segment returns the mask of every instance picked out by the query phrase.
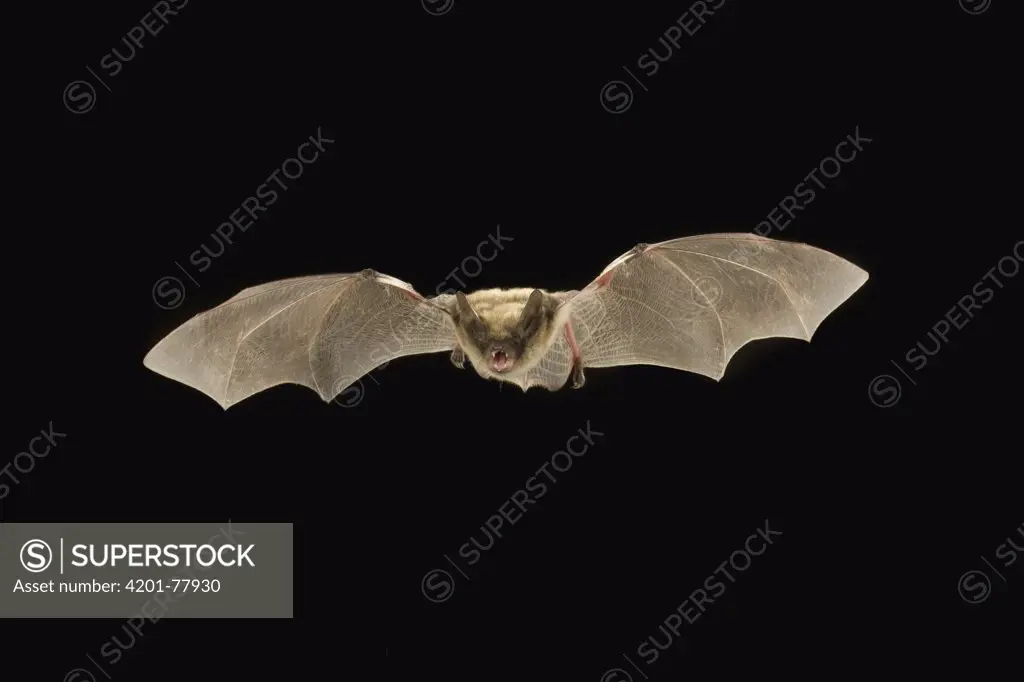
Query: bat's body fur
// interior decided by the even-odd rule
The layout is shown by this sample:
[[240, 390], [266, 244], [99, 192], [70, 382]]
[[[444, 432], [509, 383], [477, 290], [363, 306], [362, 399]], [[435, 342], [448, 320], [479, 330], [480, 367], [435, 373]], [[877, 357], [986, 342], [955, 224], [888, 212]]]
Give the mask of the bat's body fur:
[[525, 391], [536, 385], [555, 392], [568, 383], [577, 389], [584, 384], [584, 369], [642, 364], [686, 370], [720, 381], [732, 356], [747, 343], [762, 338], [793, 338], [808, 341], [825, 318], [866, 282], [868, 273], [840, 257], [811, 246], [739, 233], [720, 233], [638, 245], [611, 262], [595, 279], [579, 290], [555, 291], [527, 288], [496, 289], [423, 297], [408, 283], [372, 270], [287, 279], [247, 288], [220, 305], [186, 321], [152, 348], [143, 361], [148, 368], [204, 392], [225, 408], [258, 392], [282, 383], [303, 384], [329, 402], [371, 370], [401, 356], [450, 351], [452, 363], [461, 368], [467, 359], [481, 377], [515, 384]]
[[[455, 326], [457, 346], [452, 354], [452, 363], [461, 368], [467, 358], [481, 377], [514, 383], [541, 361], [560, 333], [569, 334], [568, 314], [559, 314], [560, 299], [541, 289], [516, 288], [511, 289], [490, 289], [473, 292], [468, 295], [458, 294], [451, 312]], [[584, 381], [581, 363], [574, 356], [573, 387], [582, 386]]]

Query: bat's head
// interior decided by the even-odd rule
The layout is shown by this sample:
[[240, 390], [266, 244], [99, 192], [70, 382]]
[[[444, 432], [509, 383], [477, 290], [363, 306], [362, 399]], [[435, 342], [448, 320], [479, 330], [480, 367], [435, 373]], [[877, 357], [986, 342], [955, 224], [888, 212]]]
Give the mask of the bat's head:
[[480, 373], [486, 375], [501, 375], [527, 370], [541, 358], [552, 327], [553, 309], [549, 297], [539, 290], [534, 290], [527, 296], [520, 292], [514, 291], [488, 291], [475, 293], [473, 304], [463, 292], [456, 293], [456, 308], [453, 317], [463, 350]]

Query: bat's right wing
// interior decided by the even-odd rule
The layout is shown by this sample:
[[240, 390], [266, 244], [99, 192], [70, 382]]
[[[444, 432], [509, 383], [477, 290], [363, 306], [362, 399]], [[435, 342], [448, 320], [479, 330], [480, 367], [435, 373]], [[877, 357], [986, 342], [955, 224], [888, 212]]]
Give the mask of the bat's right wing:
[[159, 342], [144, 358], [146, 368], [205, 393], [225, 409], [257, 392], [286, 382], [313, 388], [327, 402], [376, 367], [400, 356], [453, 350], [456, 342], [445, 297], [425, 299], [405, 282], [367, 270], [360, 273], [293, 278], [248, 288], [219, 306], [191, 318]]
[[780, 337], [810, 340], [821, 322], [866, 282], [869, 273], [840, 257], [812, 246], [739, 233], [703, 235], [639, 246], [616, 259], [586, 289], [571, 293], [563, 305], [570, 306], [570, 319], [585, 368], [643, 364], [686, 370], [720, 380], [732, 356], [745, 344], [758, 339]]

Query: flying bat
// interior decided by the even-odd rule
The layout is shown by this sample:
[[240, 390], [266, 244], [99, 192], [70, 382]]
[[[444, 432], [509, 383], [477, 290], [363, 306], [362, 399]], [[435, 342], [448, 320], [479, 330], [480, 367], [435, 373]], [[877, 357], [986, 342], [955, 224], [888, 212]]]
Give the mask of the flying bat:
[[735, 352], [753, 340], [776, 337], [810, 340], [821, 323], [867, 281], [868, 273], [844, 259], [815, 247], [742, 233], [699, 235], [637, 246], [614, 260], [583, 289], [568, 291], [520, 288], [448, 293], [425, 297], [407, 283], [369, 269], [360, 272], [291, 278], [248, 288], [218, 306], [192, 317], [156, 344], [143, 360], [146, 368], [205, 393], [225, 409], [258, 392], [286, 382], [306, 386], [328, 402], [370, 371], [399, 357], [450, 351], [452, 364], [463, 369], [467, 360], [481, 377], [515, 384], [525, 391], [536, 385], [555, 392], [565, 386], [583, 387], [586, 369], [628, 365], [651, 365], [683, 370], [720, 380]]

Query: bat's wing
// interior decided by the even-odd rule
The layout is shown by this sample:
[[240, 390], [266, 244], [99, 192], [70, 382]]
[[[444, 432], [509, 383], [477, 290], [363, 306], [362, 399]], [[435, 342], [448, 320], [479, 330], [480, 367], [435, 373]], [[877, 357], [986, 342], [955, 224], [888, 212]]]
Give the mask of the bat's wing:
[[303, 385], [316, 391], [327, 402], [375, 367], [402, 356], [451, 350], [456, 346], [445, 297], [424, 299], [407, 283], [370, 271], [359, 273], [294, 278], [247, 288], [221, 305], [193, 317], [160, 341], [146, 356], [143, 364], [153, 371], [203, 392], [226, 408], [262, 390], [284, 383]]
[[566, 300], [583, 364], [590, 367], [642, 364], [681, 369], [720, 380], [732, 356], [748, 342], [763, 338], [786, 337], [810, 341], [821, 322], [865, 283], [869, 273], [838, 256], [808, 245], [740, 233], [703, 235], [639, 246], [612, 262], [593, 283]]

